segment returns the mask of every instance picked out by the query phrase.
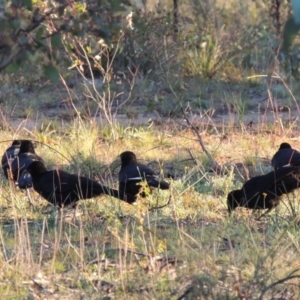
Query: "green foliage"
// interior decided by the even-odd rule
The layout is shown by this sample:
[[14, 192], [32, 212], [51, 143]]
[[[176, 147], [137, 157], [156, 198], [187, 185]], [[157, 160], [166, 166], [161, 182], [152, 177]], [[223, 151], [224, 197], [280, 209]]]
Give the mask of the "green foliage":
[[[186, 75], [193, 76], [199, 76], [210, 79], [217, 78], [237, 80], [241, 80], [241, 64], [246, 58], [252, 60], [258, 48], [260, 53], [268, 46], [269, 34], [266, 29], [269, 25], [263, 17], [263, 12], [255, 8], [255, 11], [260, 17], [251, 18], [251, 14], [247, 20], [238, 16], [246, 14], [246, 10], [250, 10], [250, 4], [246, 5], [239, 3], [234, 7], [227, 7], [215, 1], [207, 3], [211, 1], [204, 1], [194, 0], [192, 14], [189, 15], [193, 22], [188, 31], [182, 33], [180, 37], [184, 40], [185, 46], [181, 53], [183, 61], [183, 70]], [[253, 67], [253, 63], [249, 63], [248, 68]], [[264, 67], [265, 62], [258, 71]], [[232, 19], [237, 20], [232, 23]]]
[[282, 43], [280, 60], [285, 68], [285, 70], [291, 74], [295, 79], [299, 80], [300, 76], [300, 71], [299, 48], [299, 42], [295, 43], [296, 38], [299, 33], [300, 29], [300, 8], [299, 1], [292, 1], [292, 5], [293, 11], [294, 16], [288, 18], [284, 25], [282, 36], [283, 36], [283, 41]]
[[46, 77], [54, 82], [60, 81], [59, 80], [59, 74], [57, 69], [53, 64], [49, 64], [44, 66], [44, 72]]
[[[128, 72], [128, 66], [131, 72], [139, 72], [146, 75], [156, 70], [170, 72], [170, 64], [164, 64], [174, 57], [178, 58], [175, 66], [173, 59], [172, 69], [182, 63], [184, 74], [208, 78], [219, 77], [225, 78], [233, 76], [237, 80], [235, 73], [241, 62], [247, 61], [249, 66], [253, 67], [253, 57], [265, 50], [270, 48], [269, 41], [279, 44], [274, 38], [274, 34], [280, 34], [280, 27], [285, 16], [286, 4], [272, 5], [270, 14], [273, 20], [268, 21], [265, 17], [267, 6], [263, 4], [240, 4], [235, 7], [222, 5], [216, 1], [191, 1], [192, 11], [187, 18], [183, 7], [183, 20], [178, 34], [174, 29], [171, 12], [159, 11], [154, 13], [140, 14], [133, 10], [133, 28], [128, 27], [126, 6], [120, 0], [110, 1], [77, 1], [73, 3], [46, 2], [26, 0], [6, 2], [4, 13], [0, 20], [1, 31], [0, 58], [0, 71], [6, 68], [9, 73], [16, 73], [24, 62], [39, 65], [48, 79], [59, 81], [59, 70], [68, 65], [80, 67], [90, 65], [83, 70], [88, 73], [96, 69], [99, 73], [110, 72]], [[299, 29], [294, 17], [286, 22], [283, 32], [283, 45], [282, 49], [285, 53], [291, 46]], [[294, 75], [296, 60], [294, 56], [280, 59], [285, 67], [288, 60]], [[299, 16], [295, 0], [292, 4], [295, 16]], [[247, 9], [250, 13], [249, 18], [245, 19], [237, 17], [246, 14]], [[272, 30], [270, 22], [274, 21]], [[67, 59], [65, 51], [70, 55]], [[176, 44], [171, 41], [176, 39]]]
[[285, 24], [283, 34], [283, 40], [282, 51], [286, 52], [287, 51], [289, 50], [292, 45], [294, 40], [298, 33], [300, 28], [300, 24], [297, 24], [294, 20], [294, 18], [290, 18]]
[[[273, 28], [276, 38], [273, 43], [273, 46], [276, 51], [276, 54], [280, 63], [280, 65], [286, 74], [287, 78], [293, 78], [299, 81], [300, 75], [300, 62], [298, 54], [299, 52], [299, 42], [297, 36], [299, 32], [300, 26], [299, 18], [300, 14], [300, 6], [298, 1], [272, 1], [270, 12], [271, 17], [273, 22]], [[291, 14], [291, 7], [293, 11], [293, 17]]]
[[[195, 5], [188, 9], [189, 19], [183, 15], [178, 32], [174, 34], [171, 14], [164, 13], [134, 14], [134, 29], [126, 29], [122, 24], [120, 1], [73, 2], [66, 6], [57, 2], [33, 0], [8, 2], [4, 18], [5, 32], [16, 40], [3, 38], [4, 48], [0, 47], [0, 63], [5, 61], [16, 47], [23, 53], [12, 56], [3, 78], [16, 82], [21, 80], [19, 74], [24, 71], [25, 79], [42, 71], [46, 78], [57, 81], [62, 67], [71, 66], [85, 78], [87, 69], [92, 78], [97, 70], [102, 76], [98, 87], [94, 78], [64, 89], [41, 81], [28, 92], [3, 92], [11, 87], [5, 82], [1, 89], [1, 104], [2, 140], [31, 137], [52, 147], [39, 146], [36, 150], [50, 168], [57, 166], [72, 172], [93, 177], [108, 186], [118, 187], [119, 154], [126, 150], [135, 150], [142, 163], [152, 162], [158, 172], [175, 176], [169, 191], [157, 191], [151, 194], [145, 184], [141, 184], [148, 196], [131, 205], [107, 196], [79, 202], [76, 217], [65, 208], [62, 216], [53, 212], [50, 217], [43, 213], [47, 203], [32, 191], [33, 206], [29, 205], [23, 192], [12, 187], [4, 178], [0, 177], [0, 264], [0, 292], [6, 299], [69, 298], [107, 299], [283, 299], [300, 298], [299, 271], [295, 265], [299, 258], [299, 191], [285, 196], [279, 206], [265, 220], [257, 221], [253, 213], [241, 208], [228, 217], [226, 206], [226, 195], [231, 189], [240, 188], [245, 179], [270, 171], [269, 159], [283, 138], [290, 139], [297, 149], [297, 116], [292, 115], [292, 125], [285, 126], [284, 114], [273, 123], [267, 123], [261, 116], [270, 116], [268, 102], [272, 101], [272, 115], [276, 100], [287, 97], [286, 90], [292, 86], [269, 84], [267, 75], [253, 77], [251, 85], [235, 82], [253, 74], [273, 74], [279, 38], [269, 17], [269, 1], [191, 1]], [[191, 133], [185, 121], [174, 116], [182, 116], [181, 104], [184, 108], [217, 162], [228, 165], [228, 173], [221, 175], [210, 173], [210, 160], [201, 151], [198, 140]], [[284, 53], [280, 49], [276, 70], [288, 65], [284, 74], [297, 54], [297, 38]], [[154, 112], [150, 121], [126, 120], [126, 114], [143, 114], [147, 107]], [[51, 13], [31, 31], [30, 23], [35, 15], [42, 19], [48, 9]], [[243, 123], [245, 114], [255, 121], [247, 129]], [[118, 101], [125, 103], [128, 95], [129, 101], [116, 117]], [[76, 114], [71, 120], [63, 115], [64, 107]], [[12, 120], [19, 109], [24, 122]], [[0, 144], [2, 154], [9, 142]], [[33, 121], [36, 112], [45, 116]], [[148, 211], [169, 202], [163, 209]], [[28, 72], [28, 64], [32, 64], [34, 72]], [[135, 99], [140, 99], [142, 104], [134, 106]], [[50, 123], [47, 114], [51, 109], [52, 113]], [[284, 24], [280, 18], [273, 24]], [[217, 113], [217, 120], [209, 111]], [[234, 114], [234, 125], [229, 124]], [[280, 124], [280, 135], [275, 129]], [[25, 121], [31, 124], [23, 128]], [[18, 17], [14, 18], [13, 9]], [[266, 88], [261, 81], [267, 82]]]
[[[47, 142], [69, 159], [64, 158], [51, 148], [39, 145], [35, 151], [45, 159], [47, 164], [64, 165], [73, 172], [88, 173], [90, 167], [96, 168], [103, 183], [117, 186], [117, 169], [121, 163], [117, 155], [125, 149], [136, 149], [142, 162], [163, 161], [163, 164], [156, 163], [158, 169], [169, 164], [172, 170], [178, 172], [168, 191], [158, 191], [138, 200], [134, 206], [106, 196], [79, 202], [75, 218], [73, 210], [65, 208], [62, 213], [55, 212], [50, 217], [43, 212], [48, 204], [32, 191], [33, 207], [25, 204], [23, 192], [12, 187], [1, 176], [0, 195], [0, 214], [3, 225], [0, 229], [0, 245], [1, 281], [0, 292], [8, 299], [29, 299], [37, 296], [64, 299], [85, 297], [93, 299], [112, 297], [116, 299], [153, 299], [244, 299], [275, 299], [276, 295], [283, 293], [299, 298], [299, 272], [295, 263], [299, 258], [299, 192], [289, 194], [266, 219], [259, 221], [245, 209], [238, 209], [229, 219], [226, 209], [226, 196], [229, 190], [237, 188], [237, 162], [253, 155], [255, 145], [260, 154], [251, 163], [257, 174], [261, 174], [260, 166], [264, 153], [274, 153], [273, 145], [278, 143], [281, 138], [271, 134], [228, 133], [228, 137], [215, 154], [216, 161], [226, 157], [229, 166], [227, 174], [221, 176], [207, 172], [205, 157], [199, 150], [199, 143], [191, 139], [187, 132], [172, 130], [165, 131], [160, 127], [123, 128], [123, 138], [110, 143], [110, 139], [104, 140], [101, 127], [84, 120], [77, 120], [46, 136]], [[212, 148], [216, 140], [216, 135], [207, 133], [203, 137], [204, 143]], [[155, 207], [167, 203], [171, 197], [171, 203], [162, 209], [149, 211], [149, 207]], [[195, 154], [195, 160], [186, 159], [187, 147]], [[101, 167], [102, 162], [107, 165], [109, 176], [105, 175]], [[161, 143], [162, 135], [168, 140], [168, 147]], [[2, 143], [0, 153], [4, 151], [9, 143]], [[11, 132], [1, 131], [5, 137], [11, 137]], [[30, 135], [36, 137], [39, 129], [35, 129]], [[234, 157], [234, 163], [229, 163], [229, 156]], [[29, 137], [25, 135], [18, 134], [18, 138]], [[46, 131], [52, 131], [48, 124]], [[294, 136], [298, 130], [289, 135]]]
[[[30, 0], [18, 1], [7, 2], [4, 8], [4, 13], [0, 19], [1, 34], [0, 45], [0, 70], [8, 68], [8, 72], [16, 72], [21, 65], [25, 62], [37, 63], [44, 66], [44, 73], [46, 77], [54, 81], [59, 81], [58, 68], [54, 66], [56, 62], [60, 61], [61, 55], [57, 50], [62, 51], [62, 41], [70, 37], [75, 38], [76, 36], [83, 39], [90, 35], [97, 36], [98, 38], [109, 39], [112, 33], [107, 28], [108, 19], [101, 17], [103, 8], [107, 7], [112, 14], [122, 9], [120, 5], [120, 1], [115, 1], [111, 3], [104, 1], [97, 3], [82, 1], [77, 1], [75, 4], [71, 3], [49, 2], [45, 3], [37, 1], [33, 2]], [[118, 26], [118, 20], [115, 25]]]

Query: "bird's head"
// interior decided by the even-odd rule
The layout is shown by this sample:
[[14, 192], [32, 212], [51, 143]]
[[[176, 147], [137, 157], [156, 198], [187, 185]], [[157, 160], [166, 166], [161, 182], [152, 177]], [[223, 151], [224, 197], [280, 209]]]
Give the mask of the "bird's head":
[[20, 140], [21, 145], [20, 146], [20, 153], [35, 153], [35, 149], [34, 151], [35, 146], [33, 142], [30, 140]]
[[122, 164], [122, 168], [123, 167], [127, 165], [132, 163], [136, 163], [137, 161], [136, 156], [133, 152], [129, 151], [126, 151], [122, 153], [121, 152], [120, 156]]
[[290, 144], [285, 142], [283, 143], [281, 143], [279, 149], [279, 150], [284, 149], [291, 149], [292, 148]]
[[20, 147], [21, 145], [21, 140], [15, 140], [13, 141], [11, 146], [16, 146]]

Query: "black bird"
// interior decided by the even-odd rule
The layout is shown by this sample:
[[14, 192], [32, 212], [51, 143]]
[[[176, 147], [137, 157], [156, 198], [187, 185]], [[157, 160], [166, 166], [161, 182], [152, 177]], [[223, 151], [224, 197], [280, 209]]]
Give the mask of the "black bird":
[[247, 181], [240, 190], [231, 191], [228, 195], [227, 200], [228, 210], [230, 214], [237, 206], [253, 209], [268, 209], [266, 214], [279, 204], [280, 198], [283, 194], [287, 194], [300, 187], [300, 167], [286, 167], [284, 168], [280, 168], [264, 175], [254, 177]]
[[280, 145], [280, 146], [278, 150], [273, 157], [271, 161], [271, 163], [274, 169], [278, 169], [278, 168], [286, 166], [296, 166], [300, 165], [300, 152], [292, 148], [290, 144], [285, 142]]
[[143, 181], [146, 181], [149, 187], [152, 188], [169, 189], [169, 184], [165, 181], [160, 179], [159, 177], [153, 170], [146, 166], [137, 162], [136, 155], [130, 151], [126, 151], [120, 154], [121, 162], [121, 169], [119, 173], [119, 190], [121, 195], [126, 194], [134, 195], [135, 196], [140, 193], [143, 198], [147, 195], [141, 191], [141, 186], [138, 184]]
[[35, 153], [34, 145], [32, 141], [28, 140], [21, 140], [19, 152], [17, 156], [15, 158], [11, 163], [11, 169], [12, 176], [14, 181], [17, 182], [20, 189], [25, 189], [31, 187], [32, 187], [32, 182], [30, 174], [27, 171], [28, 166], [34, 161], [39, 161], [43, 163], [44, 163], [43, 159]]
[[11, 146], [7, 149], [6, 150], [2, 157], [1, 163], [5, 178], [8, 179], [9, 177], [9, 171], [11, 168], [11, 164], [16, 158], [20, 151], [20, 147], [23, 140], [14, 140]]
[[27, 169], [31, 176], [34, 190], [49, 202], [58, 207], [64, 207], [70, 204], [74, 204], [81, 199], [88, 199], [103, 194], [107, 194], [125, 201], [131, 202], [135, 202], [135, 197], [130, 195], [126, 195], [121, 198], [118, 190], [114, 190], [86, 177], [75, 174], [71, 174], [62, 170], [48, 170], [41, 161], [33, 161]]

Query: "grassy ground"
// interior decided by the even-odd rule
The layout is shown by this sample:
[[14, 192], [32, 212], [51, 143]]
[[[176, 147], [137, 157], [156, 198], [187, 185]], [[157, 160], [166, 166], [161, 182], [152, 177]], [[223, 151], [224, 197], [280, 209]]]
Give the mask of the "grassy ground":
[[[170, 179], [171, 191], [159, 191], [132, 206], [107, 196], [80, 202], [78, 213], [74, 220], [72, 211], [64, 211], [64, 218], [54, 214], [46, 214], [48, 204], [32, 191], [33, 207], [22, 191], [16, 190], [2, 176], [0, 205], [1, 227], [0, 235], [1, 241], [1, 294], [8, 299], [109, 299], [299, 299], [299, 222], [298, 218], [299, 196], [297, 192], [284, 198], [280, 206], [268, 217], [260, 221], [255, 220], [257, 213], [250, 213], [243, 209], [237, 210], [232, 217], [228, 217], [226, 207], [226, 194], [232, 189], [237, 188], [250, 176], [267, 172], [270, 168], [270, 159], [282, 140], [292, 143], [295, 148], [300, 148], [299, 140], [272, 133], [277, 124], [257, 134], [255, 127], [221, 135], [203, 132], [202, 138], [209, 151], [228, 173], [222, 176], [209, 172], [210, 166], [196, 139], [190, 131], [174, 125], [146, 126], [119, 128], [120, 138], [114, 141], [104, 137], [102, 126], [78, 119], [56, 131], [46, 126], [47, 130], [22, 130], [16, 137], [29, 137], [44, 143], [38, 146], [37, 153], [42, 156], [50, 167], [58, 165], [66, 170], [92, 176], [111, 186], [117, 186], [117, 174], [120, 163], [117, 155], [125, 150], [134, 150], [143, 163], [149, 163], [155, 169], [175, 176], [174, 180]], [[148, 211], [149, 207], [166, 204], [171, 196], [171, 203], [163, 209]], [[2, 131], [2, 140], [12, 139], [12, 132]], [[4, 152], [10, 142], [2, 142], [0, 151]]]
[[[295, 192], [283, 197], [281, 204], [269, 216], [257, 221], [257, 216], [261, 213], [238, 209], [229, 218], [226, 206], [226, 196], [229, 191], [240, 187], [250, 177], [271, 171], [270, 160], [282, 141], [291, 143], [295, 149], [300, 149], [299, 130], [299, 110], [297, 99], [299, 91], [295, 61], [279, 55], [277, 49], [280, 34], [273, 29], [275, 25], [281, 26], [288, 11], [287, 2], [281, 1], [281, 15], [270, 17], [269, 1], [232, 1], [191, 1], [187, 18], [180, 18], [181, 30], [177, 40], [169, 39], [170, 22], [148, 16], [146, 32], [138, 29], [129, 35], [134, 38], [135, 56], [130, 58], [141, 67], [136, 74], [121, 70], [107, 70], [105, 84], [102, 80], [89, 81], [73, 73], [66, 75], [62, 69], [62, 78], [70, 76], [73, 82], [49, 83], [42, 78], [36, 65], [28, 65], [17, 74], [1, 74], [0, 103], [1, 142], [0, 153], [4, 152], [14, 138], [29, 138], [38, 142], [37, 153], [42, 156], [49, 168], [59, 167], [68, 171], [92, 177], [112, 187], [118, 187], [117, 176], [120, 165], [119, 154], [126, 150], [134, 151], [141, 162], [148, 164], [158, 172], [172, 175], [170, 191], [158, 191], [132, 206], [107, 196], [81, 201], [75, 219], [72, 212], [66, 209], [61, 216], [49, 209], [47, 202], [31, 191], [32, 205], [24, 192], [17, 189], [0, 176], [0, 294], [3, 299], [163, 299], [278, 299], [300, 299], [299, 193]], [[196, 135], [188, 128], [187, 119], [197, 129], [207, 150], [222, 169], [222, 176], [211, 171], [213, 166], [201, 147]], [[119, 78], [112, 77], [110, 71], [118, 71]], [[170, 200], [170, 204], [159, 210], [153, 208], [166, 204]]]

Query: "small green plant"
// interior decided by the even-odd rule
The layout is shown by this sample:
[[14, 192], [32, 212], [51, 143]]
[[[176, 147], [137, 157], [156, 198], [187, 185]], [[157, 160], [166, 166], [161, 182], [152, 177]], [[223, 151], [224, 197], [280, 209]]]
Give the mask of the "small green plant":
[[242, 122], [246, 112], [247, 112], [249, 105], [248, 101], [242, 97], [242, 95], [237, 94], [233, 94], [231, 95], [227, 95], [226, 99], [228, 107], [228, 110], [233, 112], [233, 113], [237, 114], [239, 122]]
[[216, 76], [218, 72], [220, 72], [225, 65], [230, 63], [230, 59], [231, 60], [235, 57], [224, 49], [222, 49], [222, 46], [218, 40], [214, 40], [214, 37], [208, 33], [203, 39], [200, 44], [196, 46], [192, 46], [192, 49], [187, 51], [186, 56], [184, 60], [184, 72], [188, 75], [196, 76], [199, 75], [210, 79]]

